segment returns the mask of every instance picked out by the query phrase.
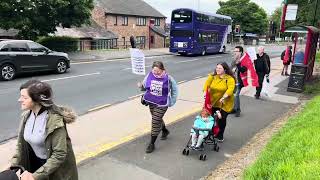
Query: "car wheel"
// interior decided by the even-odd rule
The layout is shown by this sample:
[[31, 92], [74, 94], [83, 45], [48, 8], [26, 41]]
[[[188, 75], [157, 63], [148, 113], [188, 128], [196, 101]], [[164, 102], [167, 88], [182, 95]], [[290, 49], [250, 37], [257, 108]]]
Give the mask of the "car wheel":
[[56, 72], [60, 74], [65, 73], [67, 70], [67, 65], [66, 61], [62, 60], [59, 60], [57, 63], [56, 68]]
[[5, 65], [1, 66], [1, 71], [0, 69], [1, 75], [1, 79], [7, 81], [14, 79], [15, 75], [16, 75], [16, 71], [14, 66], [10, 64], [3, 64]]

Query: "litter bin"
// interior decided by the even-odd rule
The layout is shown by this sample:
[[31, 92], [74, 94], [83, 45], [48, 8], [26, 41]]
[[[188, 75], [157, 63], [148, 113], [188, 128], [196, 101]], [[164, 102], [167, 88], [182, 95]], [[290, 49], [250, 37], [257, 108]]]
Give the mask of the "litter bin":
[[303, 92], [304, 84], [307, 71], [307, 66], [303, 64], [293, 64], [291, 68], [291, 74], [290, 74], [288, 86], [287, 91], [293, 92], [297, 92], [299, 93]]

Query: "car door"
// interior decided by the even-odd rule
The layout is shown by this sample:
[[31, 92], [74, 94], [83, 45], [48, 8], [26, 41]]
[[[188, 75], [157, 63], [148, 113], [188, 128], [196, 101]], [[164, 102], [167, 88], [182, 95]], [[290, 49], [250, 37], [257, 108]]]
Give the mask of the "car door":
[[49, 70], [50, 68], [52, 69], [53, 64], [55, 64], [56, 63], [54, 59], [54, 57], [50, 56], [49, 52], [50, 50], [43, 46], [35, 42], [27, 42], [27, 45], [29, 48], [33, 57], [33, 62], [35, 63], [37, 70], [42, 71]]
[[9, 43], [10, 49], [9, 55], [11, 59], [16, 66], [17, 69], [23, 72], [28, 72], [35, 71], [36, 69], [35, 63], [32, 61], [34, 60], [32, 55], [27, 46], [26, 42], [11, 42]]

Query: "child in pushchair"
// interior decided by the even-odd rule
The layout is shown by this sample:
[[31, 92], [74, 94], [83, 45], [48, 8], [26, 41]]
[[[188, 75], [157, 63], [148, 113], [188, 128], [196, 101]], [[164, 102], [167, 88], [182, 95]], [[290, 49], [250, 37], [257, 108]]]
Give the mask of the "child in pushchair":
[[[202, 151], [204, 150], [204, 144], [210, 145], [214, 145], [213, 150], [217, 151], [218, 152], [219, 151], [219, 147], [216, 142], [215, 138], [218, 132], [217, 129], [218, 129], [217, 122], [221, 117], [220, 111], [216, 111], [216, 113], [212, 116], [210, 112], [210, 111], [205, 108], [203, 108], [200, 114], [201, 115], [196, 116], [193, 126], [191, 130], [189, 141], [183, 151], [183, 155], [189, 155], [189, 150]], [[201, 154], [199, 158], [201, 160], [206, 160], [206, 154]]]

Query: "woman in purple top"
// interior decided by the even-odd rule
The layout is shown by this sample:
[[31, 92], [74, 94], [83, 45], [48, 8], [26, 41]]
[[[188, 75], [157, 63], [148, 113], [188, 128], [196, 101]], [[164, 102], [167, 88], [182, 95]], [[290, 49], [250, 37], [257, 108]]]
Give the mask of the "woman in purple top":
[[152, 66], [152, 71], [148, 73], [148, 74], [144, 79], [142, 83], [138, 83], [138, 87], [145, 92], [143, 99], [149, 106], [150, 112], [152, 117], [151, 139], [149, 144], [146, 149], [146, 153], [150, 153], [154, 151], [155, 147], [155, 141], [162, 130], [161, 140], [165, 140], [170, 132], [167, 129], [163, 120], [163, 117], [166, 112], [168, 108], [174, 105], [176, 101], [177, 95], [178, 94], [176, 81], [169, 75], [167, 73], [162, 62], [158, 61], [155, 61]]

